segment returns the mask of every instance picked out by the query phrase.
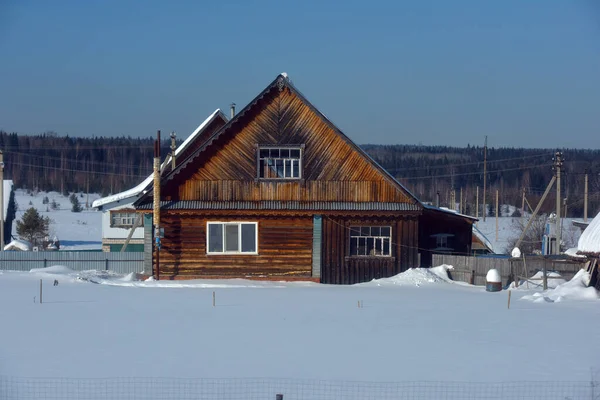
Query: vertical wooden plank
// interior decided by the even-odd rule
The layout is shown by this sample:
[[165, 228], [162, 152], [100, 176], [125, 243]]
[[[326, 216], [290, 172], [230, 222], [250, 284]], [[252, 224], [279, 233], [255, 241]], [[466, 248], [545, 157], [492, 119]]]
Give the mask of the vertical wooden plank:
[[403, 268], [407, 269], [411, 267], [409, 263], [409, 255], [412, 250], [410, 243], [409, 226], [409, 222], [406, 218], [403, 222], [403, 230], [402, 235], [403, 239], [402, 243], [403, 247], [403, 260], [402, 262], [405, 267]]
[[395, 232], [394, 241], [396, 244], [396, 267], [395, 274], [401, 273], [404, 269], [401, 259], [402, 255], [402, 250], [403, 250], [401, 245], [402, 241], [402, 220], [398, 219], [396, 224], [394, 228], [395, 228]]
[[414, 232], [413, 243], [414, 249], [415, 263], [415, 267], [419, 267], [421, 266], [419, 262], [419, 249], [420, 245], [419, 240], [419, 221], [418, 217], [414, 217]]

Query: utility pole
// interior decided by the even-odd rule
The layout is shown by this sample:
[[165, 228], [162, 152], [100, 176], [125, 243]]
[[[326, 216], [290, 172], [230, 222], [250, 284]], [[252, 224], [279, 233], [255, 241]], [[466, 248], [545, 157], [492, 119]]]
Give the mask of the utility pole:
[[3, 179], [4, 168], [3, 153], [0, 149], [0, 251], [4, 251], [4, 197], [3, 184], [4, 178]]
[[561, 168], [563, 164], [562, 153], [557, 151], [554, 159], [555, 163], [556, 175], [556, 187], [557, 191], [556, 198], [556, 242], [555, 253], [556, 255], [560, 254], [561, 234]]
[[160, 129], [157, 133], [157, 138], [154, 145], [154, 174], [153, 178], [154, 182], [153, 193], [153, 220], [155, 229], [156, 266], [155, 271], [156, 279], [160, 281], [160, 249], [161, 245], [160, 224]]
[[487, 172], [487, 136], [485, 136], [484, 151], [484, 174], [483, 195], [483, 220], [485, 223], [486, 219], [486, 215], [487, 213], [486, 206], [486, 194]]
[[522, 201], [521, 214], [521, 218], [525, 217], [524, 216], [525, 204], [525, 187], [523, 187], [522, 190]]
[[495, 213], [496, 217], [496, 242], [498, 242], [498, 238], [499, 222], [498, 217], [499, 219], [499, 191], [497, 188], [496, 193], [496, 203], [495, 201], [496, 207]]
[[587, 222], [588, 208], [588, 169], [585, 170], [584, 185], [584, 222]]
[[171, 147], [170, 145], [171, 153], [171, 171], [173, 171], [175, 169], [176, 165], [175, 155], [176, 145], [176, 134], [174, 131], [170, 134], [171, 142]]
[[86, 194], [86, 203], [85, 205], [86, 209], [89, 208], [89, 198], [90, 174], [90, 167], [88, 162], [87, 174], [86, 187], [87, 196]]
[[476, 190], [476, 218], [479, 218], [479, 188], [477, 185]]

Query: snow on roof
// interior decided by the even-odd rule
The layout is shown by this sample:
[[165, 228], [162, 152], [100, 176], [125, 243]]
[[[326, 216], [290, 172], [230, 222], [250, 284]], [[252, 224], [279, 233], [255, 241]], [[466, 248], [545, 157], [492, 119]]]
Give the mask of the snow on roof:
[[[92, 203], [92, 207], [96, 208], [113, 202], [116, 202], [141, 195], [146, 188], [153, 182], [153, 176], [151, 173], [146, 179], [136, 186], [132, 188], [119, 193], [98, 199]], [[226, 120], [226, 118], [220, 109], [216, 109], [213, 113], [202, 122], [186, 139], [175, 151], [176, 156], [185, 150], [194, 139], [199, 136], [206, 126], [220, 113]], [[161, 171], [163, 170], [164, 166], [169, 164], [171, 160], [170, 154], [161, 165]]]
[[32, 246], [30, 242], [25, 240], [20, 239], [16, 239], [14, 240], [13, 240], [4, 247], [4, 250], [7, 251], [15, 250], [20, 251], [30, 251], [32, 250]]
[[460, 213], [458, 211], [444, 207], [438, 207], [428, 204], [422, 203], [424, 208], [431, 210], [444, 212], [446, 213], [455, 215], [474, 220], [479, 220], [475, 217]]
[[598, 214], [583, 232], [580, 237], [578, 244], [578, 249], [579, 253], [600, 254], [600, 212]]
[[493, 245], [485, 235], [479, 230], [475, 224], [473, 224], [472, 227], [473, 234], [488, 248], [493, 252], [495, 252], [494, 249]]
[[10, 194], [12, 190], [13, 185], [13, 181], [11, 180], [4, 180], [3, 183], [3, 203], [4, 217], [6, 217], [8, 211], [8, 207], [10, 198]]
[[586, 258], [586, 256], [584, 255], [577, 254], [578, 250], [577, 248], [570, 248], [565, 251], [565, 255], [576, 258]]

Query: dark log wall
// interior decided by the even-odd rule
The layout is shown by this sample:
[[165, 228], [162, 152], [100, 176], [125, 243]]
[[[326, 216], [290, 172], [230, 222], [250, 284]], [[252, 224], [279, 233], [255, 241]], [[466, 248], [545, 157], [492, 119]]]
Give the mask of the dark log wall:
[[432, 267], [432, 256], [433, 252], [429, 250], [436, 248], [436, 239], [431, 237], [431, 235], [443, 233], [450, 233], [455, 236], [448, 238], [448, 246], [453, 249], [449, 254], [460, 255], [470, 255], [472, 240], [472, 223], [470, 220], [439, 211], [425, 210], [420, 219], [419, 241], [421, 249], [421, 265], [425, 267]]
[[[411, 198], [369, 162], [338, 134], [316, 113], [286, 87], [283, 91], [274, 90], [266, 95], [256, 107], [259, 111], [240, 119], [223, 133], [222, 137], [201, 154], [190, 169], [179, 174], [163, 191], [164, 199], [223, 201], [250, 201], [273, 200], [381, 202], [414, 202]], [[278, 145], [305, 145], [303, 156], [302, 181], [257, 181], [257, 145]]]
[[[395, 218], [378, 218], [372, 217], [362, 219], [324, 216], [323, 223], [322, 263], [321, 279], [322, 283], [339, 284], [353, 284], [391, 276], [395, 275], [410, 268], [418, 267], [418, 220], [416, 216], [406, 216]], [[349, 249], [350, 226], [392, 226], [392, 257], [349, 257]]]
[[[161, 224], [165, 229], [160, 256], [161, 279], [202, 277], [207, 278], [258, 278], [310, 278], [312, 262], [312, 217], [251, 217], [219, 215], [202, 216], [197, 212], [187, 212], [183, 214], [170, 212], [164, 212], [161, 217]], [[241, 221], [258, 222], [258, 255], [206, 255], [206, 237], [207, 221]]]

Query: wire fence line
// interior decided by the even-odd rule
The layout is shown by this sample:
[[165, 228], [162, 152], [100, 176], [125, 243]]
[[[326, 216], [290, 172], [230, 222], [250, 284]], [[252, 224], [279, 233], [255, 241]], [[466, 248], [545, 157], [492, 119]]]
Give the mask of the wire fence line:
[[418, 381], [394, 382], [369, 382], [286, 379], [203, 379], [165, 378], [31, 378], [0, 376], [0, 400], [7, 400], [149, 400], [196, 400], [200, 399], [217, 400], [345, 400], [458, 400], [481, 399], [509, 400], [559, 400], [596, 399], [600, 391], [597, 383], [581, 381], [556, 381], [468, 382]]

